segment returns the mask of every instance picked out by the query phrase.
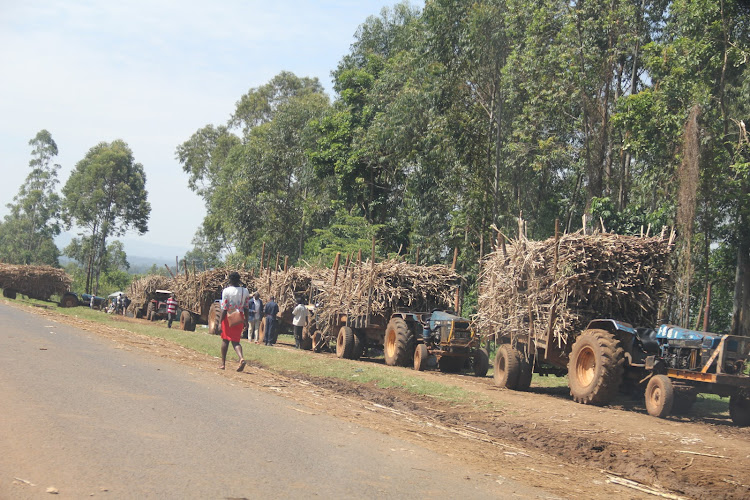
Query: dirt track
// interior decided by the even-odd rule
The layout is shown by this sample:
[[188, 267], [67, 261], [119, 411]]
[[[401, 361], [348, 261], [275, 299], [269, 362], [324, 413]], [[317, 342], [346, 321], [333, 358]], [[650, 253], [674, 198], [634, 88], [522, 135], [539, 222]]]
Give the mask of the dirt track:
[[[285, 396], [305, 405], [311, 413], [326, 413], [429, 448], [498, 475], [544, 488], [566, 498], [604, 498], [614, 496], [630, 498], [655, 498], [638, 489], [641, 485], [660, 492], [667, 498], [750, 498], [750, 428], [734, 428], [730, 421], [681, 418], [662, 420], [651, 417], [636, 403], [626, 401], [604, 408], [580, 405], [572, 402], [564, 390], [535, 388], [528, 394], [494, 388], [492, 379], [424, 372], [413, 375], [458, 385], [476, 394], [476, 400], [469, 404], [448, 406], [442, 400], [410, 394], [404, 391], [351, 383], [339, 380], [307, 377], [297, 373], [273, 374], [251, 362], [243, 374], [228, 370], [221, 375]], [[167, 342], [34, 308], [37, 313], [107, 336], [127, 349], [138, 348], [180, 361], [202, 370], [216, 371], [216, 359]], [[630, 479], [639, 483], [630, 487], [612, 483]], [[333, 359], [331, 355], [307, 353], [312, 356], [324, 356]]]

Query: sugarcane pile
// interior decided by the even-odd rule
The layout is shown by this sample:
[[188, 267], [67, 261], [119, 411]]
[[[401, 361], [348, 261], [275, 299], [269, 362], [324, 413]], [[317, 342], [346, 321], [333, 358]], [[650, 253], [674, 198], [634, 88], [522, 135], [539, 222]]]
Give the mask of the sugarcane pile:
[[5, 291], [12, 290], [35, 299], [48, 301], [52, 295], [61, 296], [70, 290], [72, 279], [63, 269], [55, 268], [48, 266], [18, 265], [0, 263], [0, 287]]
[[329, 317], [337, 312], [345, 312], [351, 316], [365, 316], [369, 312], [371, 316], [389, 316], [391, 312], [402, 310], [427, 312], [436, 309], [453, 309], [456, 292], [462, 281], [461, 277], [447, 266], [441, 265], [424, 266], [411, 264], [397, 260], [387, 260], [373, 265], [368, 262], [346, 268], [333, 279], [335, 272], [328, 270], [321, 290], [316, 300], [322, 306], [319, 316], [319, 324], [328, 323]]
[[295, 307], [298, 298], [309, 300], [316, 294], [319, 285], [324, 283], [331, 270], [312, 267], [291, 267], [284, 271], [266, 271], [263, 277], [255, 278], [251, 292], [258, 291], [263, 301], [267, 302], [271, 295], [275, 297], [282, 315]]
[[560, 237], [556, 255], [556, 242], [554, 237], [544, 241], [530, 241], [524, 238], [502, 246], [484, 258], [482, 265], [476, 322], [481, 332], [509, 337], [532, 335], [539, 338], [551, 333], [559, 346], [564, 346], [594, 318], [612, 318], [639, 326], [656, 325], [659, 301], [671, 290], [668, 261], [672, 245], [664, 236], [650, 237], [627, 236], [604, 233], [589, 235], [578, 232]]
[[170, 290], [173, 283], [173, 279], [162, 275], [148, 275], [135, 279], [131, 284], [129, 294], [127, 294], [131, 301], [133, 309], [145, 308], [148, 302], [154, 298], [156, 290]]
[[[178, 274], [172, 282], [172, 290], [180, 307], [201, 315], [206, 315], [211, 304], [216, 300], [221, 299], [222, 291], [228, 284], [228, 276], [235, 269], [225, 268], [218, 268], [194, 274]], [[252, 293], [255, 281], [254, 273], [241, 269], [237, 269], [241, 281]]]

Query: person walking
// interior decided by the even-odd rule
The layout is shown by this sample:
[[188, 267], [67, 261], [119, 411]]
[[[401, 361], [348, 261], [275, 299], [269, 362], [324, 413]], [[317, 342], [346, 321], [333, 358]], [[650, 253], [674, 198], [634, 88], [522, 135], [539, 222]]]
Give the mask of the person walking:
[[219, 368], [223, 370], [225, 367], [229, 343], [231, 342], [239, 358], [238, 372], [243, 371], [246, 365], [240, 341], [248, 315], [250, 295], [248, 290], [240, 284], [240, 274], [232, 271], [229, 275], [229, 285], [222, 292], [221, 307], [222, 311], [221, 316], [221, 336], [222, 340], [221, 351], [222, 362]]
[[253, 341], [257, 344], [259, 344], [259, 326], [261, 322], [263, 314], [263, 303], [257, 291], [254, 294], [249, 307], [250, 312], [248, 328], [248, 340]]
[[275, 297], [273, 295], [265, 306], [264, 311], [266, 321], [264, 343], [268, 346], [274, 345], [277, 339], [276, 324], [276, 316], [279, 311], [278, 305], [275, 301]]
[[167, 316], [168, 328], [171, 328], [174, 318], [176, 314], [177, 306], [177, 302], [174, 297], [174, 292], [169, 297], [166, 302], [167, 308]]
[[302, 349], [302, 332], [308, 316], [308, 310], [304, 304], [301, 297], [297, 299], [297, 304], [292, 312], [293, 316], [293, 324], [295, 343], [297, 349]]

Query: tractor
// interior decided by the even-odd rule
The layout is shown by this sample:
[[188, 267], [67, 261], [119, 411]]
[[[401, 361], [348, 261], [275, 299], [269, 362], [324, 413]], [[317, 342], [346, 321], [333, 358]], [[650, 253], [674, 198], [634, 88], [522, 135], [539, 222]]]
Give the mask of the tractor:
[[607, 404], [620, 390], [637, 391], [645, 395], [646, 409], [650, 415], [663, 418], [673, 412], [685, 413], [695, 401], [698, 393], [708, 393], [730, 398], [729, 403], [730, 416], [735, 425], [750, 426], [750, 377], [747, 373], [747, 359], [750, 352], [750, 337], [731, 336], [685, 329], [664, 323], [657, 328], [635, 328], [627, 323], [611, 319], [594, 319], [572, 344], [546, 343], [542, 338], [531, 338], [529, 343], [512, 346], [508, 343], [500, 345], [495, 360], [495, 383], [511, 389], [527, 390], [532, 371], [543, 372], [546, 363], [557, 368], [556, 375], [564, 374], [567, 368], [569, 390], [575, 401], [584, 404]]

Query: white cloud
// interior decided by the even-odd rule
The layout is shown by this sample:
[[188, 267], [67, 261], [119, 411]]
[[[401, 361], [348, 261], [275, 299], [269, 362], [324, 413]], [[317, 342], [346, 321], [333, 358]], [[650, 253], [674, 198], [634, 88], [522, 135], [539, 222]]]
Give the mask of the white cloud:
[[98, 142], [123, 139], [130, 145], [136, 160], [144, 165], [152, 210], [148, 235], [138, 239], [187, 248], [205, 213], [201, 200], [187, 189], [187, 178], [174, 158], [175, 148], [203, 125], [225, 123], [236, 102], [249, 88], [260, 86], [284, 69], [302, 76], [317, 76], [330, 93], [330, 72], [348, 51], [357, 27], [370, 15], [377, 15], [387, 1], [226, 1], [210, 2], [157, 0], [151, 1], [0, 1], [0, 67], [4, 68], [0, 85], [0, 143], [0, 217], [8, 213], [4, 203], [9, 203], [26, 176], [30, 153], [29, 140], [46, 127], [59, 146], [60, 180], [63, 185], [75, 164]]

